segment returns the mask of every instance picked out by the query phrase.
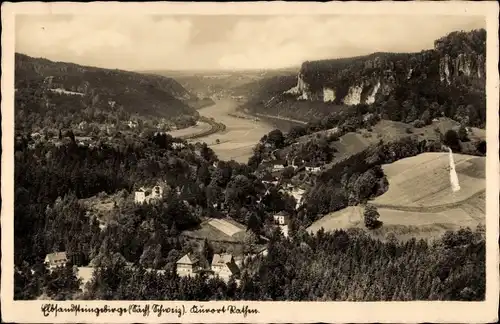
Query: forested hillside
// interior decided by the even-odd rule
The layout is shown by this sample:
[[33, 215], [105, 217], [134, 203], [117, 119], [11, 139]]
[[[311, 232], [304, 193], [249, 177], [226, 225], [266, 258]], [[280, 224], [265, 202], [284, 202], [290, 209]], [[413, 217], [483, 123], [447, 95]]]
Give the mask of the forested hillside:
[[92, 122], [98, 120], [110, 122], [118, 120], [127, 120], [132, 115], [151, 117], [162, 117], [169, 120], [186, 116], [197, 117], [196, 109], [207, 103], [185, 90], [175, 79], [160, 76], [148, 75], [118, 70], [113, 70], [83, 66], [71, 63], [55, 62], [40, 58], [34, 58], [21, 54], [15, 54], [16, 123], [26, 123], [26, 129], [31, 125], [30, 121], [38, 121], [38, 126], [43, 123], [54, 126], [69, 119], [77, 123], [83, 121]]
[[484, 127], [486, 115], [485, 94], [485, 63], [486, 31], [482, 29], [468, 32], [454, 32], [435, 41], [434, 49], [415, 53], [377, 53], [360, 57], [304, 62], [292, 88], [288, 79], [269, 79], [264, 82], [273, 84], [272, 91], [267, 87], [247, 87], [253, 95], [245, 107], [251, 111], [285, 116], [304, 120], [321, 119], [342, 107], [348, 107], [363, 104], [368, 105], [384, 119], [407, 122], [443, 116], [447, 116], [467, 125]]

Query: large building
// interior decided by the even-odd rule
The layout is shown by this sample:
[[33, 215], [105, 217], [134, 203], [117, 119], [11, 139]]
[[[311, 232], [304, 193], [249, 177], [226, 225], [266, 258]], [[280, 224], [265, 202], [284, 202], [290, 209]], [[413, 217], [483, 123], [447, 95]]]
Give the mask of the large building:
[[66, 266], [68, 260], [66, 252], [54, 252], [56, 253], [51, 253], [46, 255], [44, 262], [46, 266], [47, 266], [49, 270], [52, 270], [57, 268]]
[[163, 189], [159, 184], [151, 189], [140, 188], [139, 190], [135, 192], [135, 198], [134, 200], [136, 204], [144, 204], [144, 203], [148, 204], [159, 200], [163, 198]]
[[234, 257], [230, 254], [214, 254], [212, 261], [211, 268], [214, 274], [227, 281], [231, 276], [237, 276], [239, 273], [239, 269], [235, 262]]
[[176, 262], [176, 270], [178, 275], [181, 276], [193, 276], [200, 270], [200, 266], [199, 261], [194, 255], [186, 254], [181, 259]]

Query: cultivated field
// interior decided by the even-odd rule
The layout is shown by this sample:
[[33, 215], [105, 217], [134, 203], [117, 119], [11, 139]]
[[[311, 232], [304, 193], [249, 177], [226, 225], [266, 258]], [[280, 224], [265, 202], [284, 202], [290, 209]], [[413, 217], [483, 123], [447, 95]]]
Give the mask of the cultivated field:
[[417, 156], [400, 160], [383, 166], [384, 172], [388, 176], [389, 189], [386, 193], [374, 199], [372, 203], [379, 206], [429, 207], [457, 203], [485, 190], [485, 158], [459, 154], [453, 154], [461, 190], [457, 192], [451, 191], [449, 176], [449, 160], [448, 153], [424, 153]]
[[245, 234], [245, 227], [238, 223], [229, 219], [210, 219], [203, 222], [198, 229], [190, 231], [184, 231], [183, 234], [188, 237], [200, 239], [207, 239], [210, 241], [217, 241], [232, 242], [237, 243], [242, 242]]
[[216, 228], [224, 233], [229, 236], [232, 236], [237, 233], [245, 229], [232, 223], [226, 220], [217, 219], [213, 219], [209, 221], [209, 225], [210, 225]]
[[[461, 190], [453, 193], [450, 186], [448, 153], [424, 153], [417, 156], [400, 160], [382, 167], [389, 181], [389, 190], [384, 194], [374, 199], [370, 203], [377, 206], [380, 216], [380, 220], [384, 224], [378, 229], [369, 231], [371, 235], [383, 239], [390, 233], [395, 234], [399, 239], [404, 240], [413, 237], [428, 239], [434, 238], [439, 236], [448, 230], [456, 230], [463, 227], [469, 227], [473, 229], [480, 224], [485, 224], [485, 211], [486, 207], [485, 192], [486, 185], [485, 176], [485, 158], [458, 154], [454, 154], [457, 174], [460, 182]], [[329, 214], [314, 223], [308, 228], [308, 232], [315, 232], [322, 228], [326, 231], [354, 228], [364, 229], [363, 214], [364, 208], [360, 206], [346, 208]]]

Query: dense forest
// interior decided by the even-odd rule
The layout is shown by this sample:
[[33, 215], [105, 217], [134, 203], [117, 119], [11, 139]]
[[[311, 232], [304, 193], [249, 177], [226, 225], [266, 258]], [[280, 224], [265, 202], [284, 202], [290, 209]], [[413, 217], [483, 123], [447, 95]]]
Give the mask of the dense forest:
[[[405, 243], [390, 240], [384, 243], [357, 232], [320, 233], [313, 236], [304, 231], [320, 212], [339, 209], [348, 204], [354, 204], [385, 191], [386, 185], [380, 163], [389, 161], [382, 152], [399, 149], [380, 146], [365, 163], [351, 163], [340, 172], [339, 187], [327, 176], [320, 177], [306, 200], [307, 210], [295, 211], [295, 199], [274, 188], [267, 190], [263, 182], [264, 176], [249, 166], [232, 162], [218, 162], [214, 152], [204, 144], [190, 144], [161, 133], [139, 139], [122, 138], [120, 145], [102, 145], [92, 148], [79, 146], [70, 139], [67, 145], [59, 147], [43, 143], [29, 149], [29, 138], [22, 138], [16, 143], [15, 196], [15, 295], [17, 299], [30, 299], [42, 295], [57, 299], [72, 298], [105, 299], [176, 299], [199, 300], [235, 299], [262, 300], [385, 300], [432, 299], [477, 300], [484, 298], [484, 241], [480, 232], [473, 233], [468, 230], [449, 234], [433, 243], [412, 241]], [[240, 284], [201, 277], [180, 279], [175, 272], [175, 262], [185, 253], [198, 251], [198, 246], [182, 235], [183, 230], [196, 228], [204, 216], [230, 218], [247, 225], [247, 236], [263, 235], [269, 238], [268, 255], [246, 260]], [[130, 192], [142, 185], [152, 185], [158, 181], [165, 181], [171, 189], [159, 204], [136, 206]], [[104, 223], [85, 208], [80, 199], [114, 193], [115, 204]], [[42, 263], [46, 253], [65, 250], [71, 261], [68, 267], [48, 273]], [[273, 214], [284, 209], [291, 215], [289, 239], [269, 226]], [[85, 292], [79, 292], [79, 281], [71, 265], [93, 267], [97, 269]], [[287, 138], [274, 130], [260, 141], [283, 146]], [[405, 149], [416, 143], [407, 143], [399, 148], [401, 153], [392, 159], [418, 153]], [[416, 275], [419, 279], [419, 286], [410, 285]], [[255, 242], [245, 240], [250, 252]], [[175, 143], [184, 143], [184, 148], [176, 147]], [[160, 273], [144, 269], [163, 269]], [[287, 176], [283, 175], [280, 181], [287, 181]]]
[[[452, 118], [466, 125], [484, 127], [486, 118], [485, 89], [485, 61], [486, 31], [482, 29], [469, 32], [454, 32], [435, 41], [435, 49], [414, 53], [376, 53], [362, 57], [304, 62], [294, 84], [288, 76], [285, 80], [277, 78], [260, 81], [263, 86], [247, 86], [254, 93], [248, 103], [242, 107], [251, 111], [291, 117], [307, 121], [326, 117], [333, 110], [342, 110], [349, 109], [343, 101], [348, 97], [357, 104], [369, 104], [382, 118], [410, 123], [421, 119], [445, 116]], [[331, 89], [334, 93], [334, 100], [330, 102], [323, 102], [323, 89]], [[295, 85], [299, 88], [296, 95], [284, 93]], [[297, 96], [307, 94], [307, 100], [298, 100]], [[367, 101], [368, 96], [374, 96], [371, 101]], [[354, 94], [359, 90], [359, 98]]]
[[[473, 232], [467, 229], [448, 233], [433, 243], [414, 239], [403, 243], [391, 238], [385, 243], [374, 239], [359, 231], [338, 231], [331, 233], [319, 232], [313, 236], [301, 231], [294, 232], [290, 239], [285, 239], [277, 230], [270, 238], [268, 255], [248, 260], [239, 285], [231, 278], [227, 283], [217, 278], [208, 279], [202, 275], [192, 278], [179, 278], [173, 269], [162, 272], [147, 271], [142, 267], [127, 267], [119, 257], [115, 257], [107, 266], [98, 268], [91, 280], [87, 285], [88, 291], [78, 294], [78, 299], [121, 300], [251, 300], [278, 301], [282, 300], [301, 301], [396, 301], [425, 300], [450, 300], [473, 301], [485, 299], [485, 254], [484, 227]], [[34, 273], [22, 268], [16, 273], [16, 298], [30, 299], [43, 293], [55, 299], [63, 299], [78, 292], [79, 282], [70, 264], [65, 268], [49, 273], [41, 266], [37, 267]]]
[[[158, 238], [165, 256], [172, 245], [171, 239], [177, 240], [179, 232], [197, 226], [202, 216], [223, 217], [227, 214], [242, 223], [251, 225], [253, 231], [259, 233], [263, 223], [270, 220], [272, 213], [283, 209], [290, 197], [273, 190], [261, 205], [254, 202], [265, 196], [266, 188], [248, 166], [234, 162], [220, 162], [214, 167], [217, 157], [204, 143], [196, 147], [167, 135], [158, 134], [144, 139], [122, 139], [121, 144], [112, 146], [104, 144], [91, 148], [78, 145], [69, 139], [69, 144], [59, 147], [42, 143], [30, 150], [28, 139], [19, 140], [16, 145], [15, 168], [16, 191], [15, 196], [15, 212], [16, 264], [40, 262], [46, 254], [56, 250], [64, 250], [81, 255], [87, 262], [93, 259], [106, 237], [110, 236], [117, 252], [122, 253], [128, 262], [138, 262], [143, 251], [149, 244], [149, 235]], [[96, 217], [88, 214], [78, 200], [102, 194], [118, 194], [117, 203], [105, 229], [101, 232]], [[132, 191], [144, 185], [153, 185], [158, 182], [166, 182], [171, 189], [160, 205], [134, 206]], [[184, 143], [186, 148], [173, 148], [173, 143]], [[142, 226], [146, 226], [148, 232], [143, 234]], [[212, 206], [224, 206], [223, 210]], [[172, 233], [171, 237], [162, 233]]]

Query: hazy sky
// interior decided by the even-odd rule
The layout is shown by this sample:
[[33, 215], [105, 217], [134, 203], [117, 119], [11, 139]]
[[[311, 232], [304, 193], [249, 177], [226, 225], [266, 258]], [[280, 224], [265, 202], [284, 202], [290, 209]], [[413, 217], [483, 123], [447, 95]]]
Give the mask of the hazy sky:
[[233, 69], [276, 68], [297, 65], [306, 60], [362, 55], [380, 51], [412, 52], [432, 48], [434, 40], [454, 30], [468, 30], [485, 27], [484, 17], [464, 16], [349, 16], [344, 15], [304, 16], [149, 16], [58, 15], [21, 15], [16, 17], [16, 51], [32, 56], [93, 66], [131, 70], [163, 69], [168, 70], [203, 69]]

